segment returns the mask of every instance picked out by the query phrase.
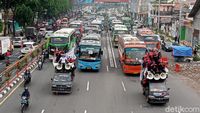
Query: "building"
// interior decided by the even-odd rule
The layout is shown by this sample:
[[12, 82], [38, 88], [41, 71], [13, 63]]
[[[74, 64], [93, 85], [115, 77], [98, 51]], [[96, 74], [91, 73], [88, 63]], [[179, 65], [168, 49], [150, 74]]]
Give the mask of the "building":
[[200, 0], [196, 0], [196, 1], [190, 13], [189, 13], [188, 17], [192, 17], [193, 19], [192, 28], [193, 26], [192, 39], [191, 37], [192, 43], [193, 46], [197, 44], [199, 44], [200, 38]]
[[[173, 25], [172, 24], [173, 14], [174, 7], [175, 5], [173, 1], [172, 0], [160, 1], [160, 5], [158, 0], [154, 1], [151, 2], [152, 7], [151, 12], [151, 16], [153, 23], [152, 21], [154, 28], [157, 28], [158, 24], [159, 24], [159, 27], [161, 31], [165, 32], [169, 32], [169, 26]], [[159, 22], [158, 21], [159, 18]]]

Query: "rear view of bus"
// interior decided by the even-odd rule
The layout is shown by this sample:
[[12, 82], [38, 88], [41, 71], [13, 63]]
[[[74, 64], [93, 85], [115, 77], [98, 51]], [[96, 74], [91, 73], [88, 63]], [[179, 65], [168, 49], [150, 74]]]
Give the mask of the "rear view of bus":
[[158, 49], [162, 48], [159, 46], [161, 46], [160, 42], [160, 38], [159, 35], [154, 34], [153, 31], [147, 28], [141, 28], [143, 29], [138, 29], [137, 35], [140, 40], [145, 42], [145, 43], [147, 47], [147, 48], [152, 49], [157, 48]]
[[119, 45], [118, 49], [120, 61], [122, 68], [123, 72], [127, 74], [140, 74], [140, 73], [142, 69], [142, 58], [144, 57], [146, 50], [146, 44], [142, 41], [141, 41], [136, 37], [132, 37], [134, 36], [128, 34], [126, 35], [119, 35]]

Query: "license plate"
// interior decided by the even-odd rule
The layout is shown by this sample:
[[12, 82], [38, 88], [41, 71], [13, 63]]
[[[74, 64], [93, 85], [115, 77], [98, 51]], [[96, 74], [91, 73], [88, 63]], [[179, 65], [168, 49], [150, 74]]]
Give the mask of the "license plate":
[[154, 93], [155, 96], [159, 96], [163, 93]]
[[91, 67], [87, 67], [86, 69], [93, 69]]

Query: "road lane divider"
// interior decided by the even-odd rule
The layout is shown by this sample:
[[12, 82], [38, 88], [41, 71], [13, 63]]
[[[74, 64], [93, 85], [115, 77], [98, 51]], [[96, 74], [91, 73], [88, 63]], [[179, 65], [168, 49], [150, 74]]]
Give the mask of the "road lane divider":
[[[2, 101], [0, 101], [0, 106], [11, 96], [14, 92], [24, 81], [23, 76], [24, 72], [23, 69], [21, 74], [20, 72], [20, 75], [14, 80], [3, 90], [2, 91], [1, 93], [0, 91], [0, 99], [2, 99]], [[35, 65], [34, 68], [31, 69], [31, 73], [35, 72], [34, 71], [37, 67], [37, 63], [32, 63], [32, 65]], [[16, 84], [17, 86], [14, 88], [14, 87]], [[12, 89], [13, 88], [15, 89]]]
[[110, 45], [108, 35], [107, 33], [106, 41], [107, 39], [106, 43], [107, 42], [108, 53], [109, 59], [110, 67], [114, 67], [113, 55], [112, 54]]
[[[3, 99], [2, 101], [0, 101], [0, 106], [3, 105], [4, 102], [7, 100], [24, 81], [24, 79], [22, 79], [23, 77], [22, 76], [24, 73], [21, 73], [19, 78], [21, 79], [21, 81], [19, 81], [19, 83], [15, 80], [15, 81], [13, 81], [14, 82], [9, 85], [11, 88], [10, 89], [11, 92], [8, 95], [6, 95], [9, 92], [9, 90], [8, 91], [7, 90], [3, 90], [4, 94], [1, 93], [0, 96], [1, 97], [1, 94]], [[31, 73], [33, 73], [37, 67], [37, 66], [35, 66], [36, 67], [31, 70]], [[13, 90], [11, 90], [15, 85], [18, 85]], [[18, 83], [18, 84], [17, 83]], [[5, 96], [5, 97], [4, 96]], [[4, 98], [3, 97], [4, 97]]]
[[45, 109], [42, 109], [41, 113], [44, 113], [45, 111]]
[[87, 113], [87, 110], [84, 110], [84, 113]]
[[104, 49], [104, 56], [106, 60], [108, 59], [107, 54], [107, 50], [105, 46]]
[[126, 89], [123, 81], [121, 82], [124, 92], [126, 92]]
[[107, 64], [106, 69], [107, 67], [107, 72], [109, 72], [109, 68]]
[[117, 68], [117, 65], [115, 57], [114, 51], [112, 43], [111, 36], [109, 36], [109, 40], [111, 48], [111, 51], [113, 58], [115, 68]]
[[91, 82], [87, 81], [87, 91], [89, 91], [90, 87], [90, 83]]

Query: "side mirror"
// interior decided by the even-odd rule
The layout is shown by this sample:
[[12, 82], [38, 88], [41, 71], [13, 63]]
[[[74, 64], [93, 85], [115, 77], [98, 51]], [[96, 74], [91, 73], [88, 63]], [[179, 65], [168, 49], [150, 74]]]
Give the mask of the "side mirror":
[[170, 90], [170, 88], [167, 88], [167, 90]]

